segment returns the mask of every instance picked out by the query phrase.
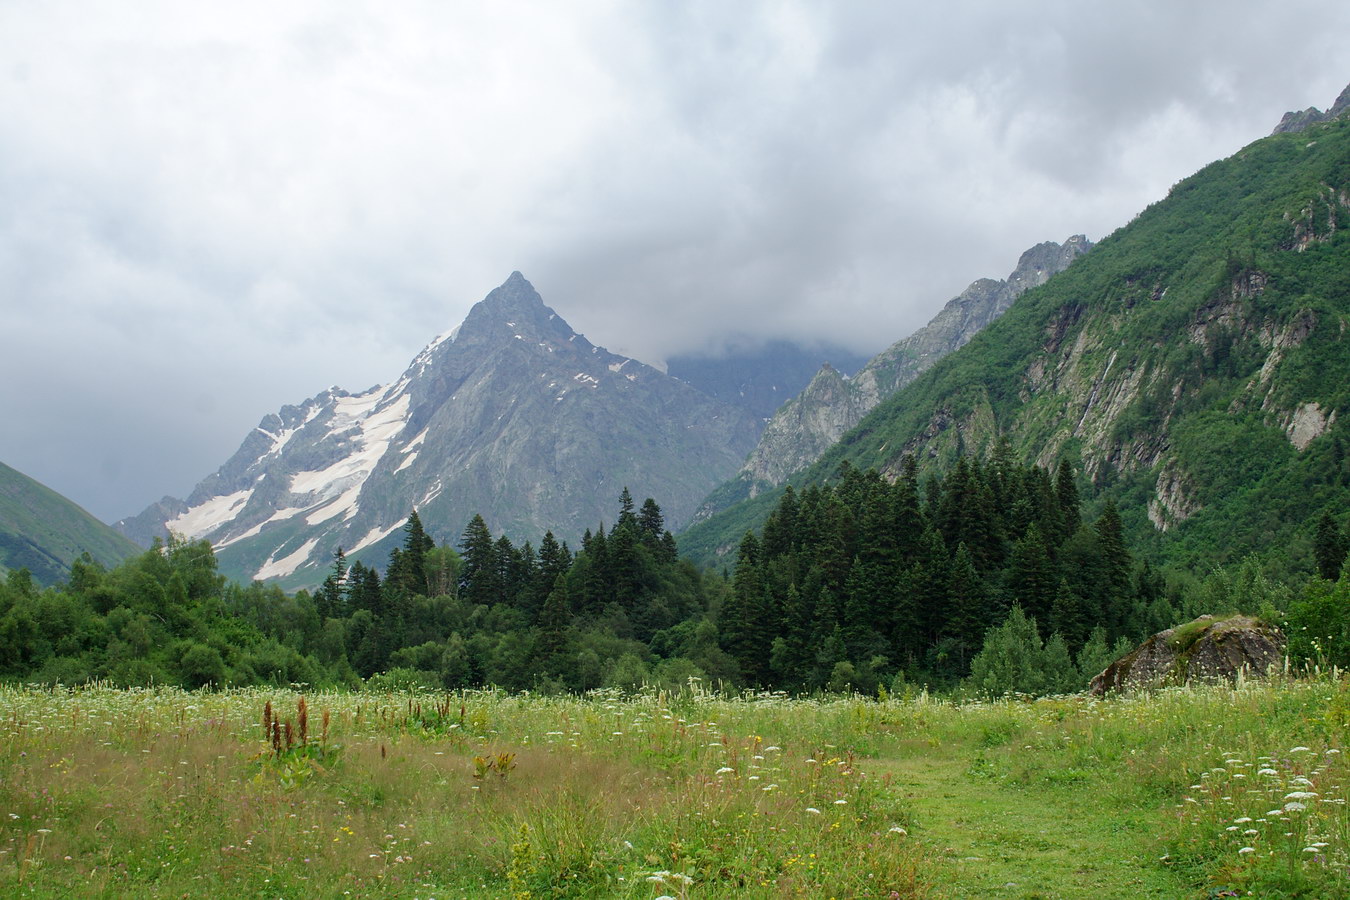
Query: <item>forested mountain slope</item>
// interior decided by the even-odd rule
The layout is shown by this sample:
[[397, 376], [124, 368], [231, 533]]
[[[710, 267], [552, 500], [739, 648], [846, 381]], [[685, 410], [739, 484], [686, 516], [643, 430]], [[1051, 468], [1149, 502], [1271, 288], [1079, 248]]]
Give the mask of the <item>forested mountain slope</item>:
[[[895, 477], [906, 454], [917, 456], [921, 471], [945, 470], [961, 454], [987, 457], [999, 441], [1007, 441], [1015, 458], [1048, 466], [1064, 457], [1074, 466], [1092, 503], [1115, 498], [1132, 543], [1156, 559], [1200, 566], [1271, 550], [1294, 567], [1310, 566], [1311, 521], [1327, 509], [1342, 523], [1350, 480], [1345, 419], [1350, 383], [1350, 122], [1343, 117], [1261, 140], [1177, 184], [1167, 198], [1151, 206], [1066, 271], [1020, 297], [1005, 315], [872, 412], [810, 469], [792, 480], [799, 485], [825, 482], [844, 460]], [[686, 531], [680, 545], [701, 560], [725, 559], [747, 528], [761, 523], [782, 491], [772, 491]]]

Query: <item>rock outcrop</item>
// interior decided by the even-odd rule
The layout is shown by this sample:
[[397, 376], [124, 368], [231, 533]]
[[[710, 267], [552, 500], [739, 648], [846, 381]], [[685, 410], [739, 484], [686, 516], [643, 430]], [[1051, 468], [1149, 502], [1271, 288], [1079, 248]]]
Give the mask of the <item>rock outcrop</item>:
[[1221, 619], [1205, 616], [1184, 625], [1155, 634], [1130, 653], [1114, 662], [1091, 680], [1090, 692], [1096, 695], [1203, 680], [1235, 679], [1239, 673], [1262, 676], [1282, 660], [1286, 642], [1283, 634], [1276, 628], [1252, 617], [1237, 615]]
[[1299, 132], [1313, 125], [1338, 118], [1350, 110], [1350, 86], [1347, 86], [1337, 99], [1331, 108], [1324, 113], [1315, 107], [1311, 107], [1304, 110], [1286, 112], [1271, 134]]

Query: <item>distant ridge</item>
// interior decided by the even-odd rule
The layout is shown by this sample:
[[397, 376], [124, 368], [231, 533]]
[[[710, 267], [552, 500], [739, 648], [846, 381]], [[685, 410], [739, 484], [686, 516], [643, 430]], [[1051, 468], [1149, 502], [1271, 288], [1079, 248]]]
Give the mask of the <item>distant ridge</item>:
[[98, 563], [111, 567], [141, 550], [135, 544], [63, 496], [11, 467], [0, 462], [0, 569], [28, 569], [38, 583], [48, 585], [61, 581], [69, 575], [72, 563], [86, 552]]

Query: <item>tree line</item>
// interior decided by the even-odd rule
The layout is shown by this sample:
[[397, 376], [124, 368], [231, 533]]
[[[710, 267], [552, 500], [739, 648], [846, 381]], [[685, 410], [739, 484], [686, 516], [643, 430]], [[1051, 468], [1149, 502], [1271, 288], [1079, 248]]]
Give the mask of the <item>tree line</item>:
[[[1109, 502], [1087, 521], [1073, 467], [1065, 461], [1053, 469], [1016, 463], [1005, 446], [983, 461], [963, 456], [947, 474], [920, 480], [914, 459], [906, 459], [894, 480], [844, 464], [830, 484], [786, 491], [761, 530], [744, 534], [732, 572], [703, 571], [682, 557], [654, 499], [637, 506], [624, 488], [612, 526], [588, 530], [575, 550], [546, 532], [538, 545], [516, 545], [475, 515], [453, 545], [435, 543], [414, 510], [383, 572], [338, 553], [319, 588], [288, 595], [275, 585], [231, 583], [218, 573], [210, 544], [173, 537], [109, 570], [84, 556], [64, 583], [41, 590], [23, 569], [0, 581], [0, 679], [73, 684], [98, 678], [126, 685], [172, 683], [186, 686], [276, 684], [460, 687], [495, 685], [512, 690], [583, 691], [598, 687], [682, 686], [692, 678], [730, 688], [878, 691], [915, 683], [950, 687], [963, 681], [979, 692], [1074, 690], [1135, 641], [1205, 612], [1257, 612], [1286, 626], [1300, 658], [1350, 664], [1350, 579], [1339, 579], [1350, 541], [1329, 511], [1312, 527], [1318, 575], [1300, 589], [1268, 579], [1254, 559], [1200, 578], [1178, 572], [1160, 573], [1126, 547], [1117, 509]], [[1009, 680], [1014, 656], [1024, 675]]]

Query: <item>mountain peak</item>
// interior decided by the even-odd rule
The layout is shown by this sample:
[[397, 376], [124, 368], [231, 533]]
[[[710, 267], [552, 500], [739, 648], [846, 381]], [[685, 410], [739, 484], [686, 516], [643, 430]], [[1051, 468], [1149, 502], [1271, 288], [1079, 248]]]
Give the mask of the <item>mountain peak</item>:
[[497, 341], [517, 338], [540, 342], [573, 340], [575, 333], [555, 311], [546, 305], [531, 283], [518, 271], [513, 271], [505, 281], [472, 307], [456, 336], [458, 342], [484, 339]]
[[1344, 116], [1350, 109], [1350, 85], [1347, 85], [1330, 108], [1325, 113], [1315, 107], [1310, 107], [1304, 110], [1286, 112], [1271, 134], [1300, 132], [1313, 125], [1330, 121]]

